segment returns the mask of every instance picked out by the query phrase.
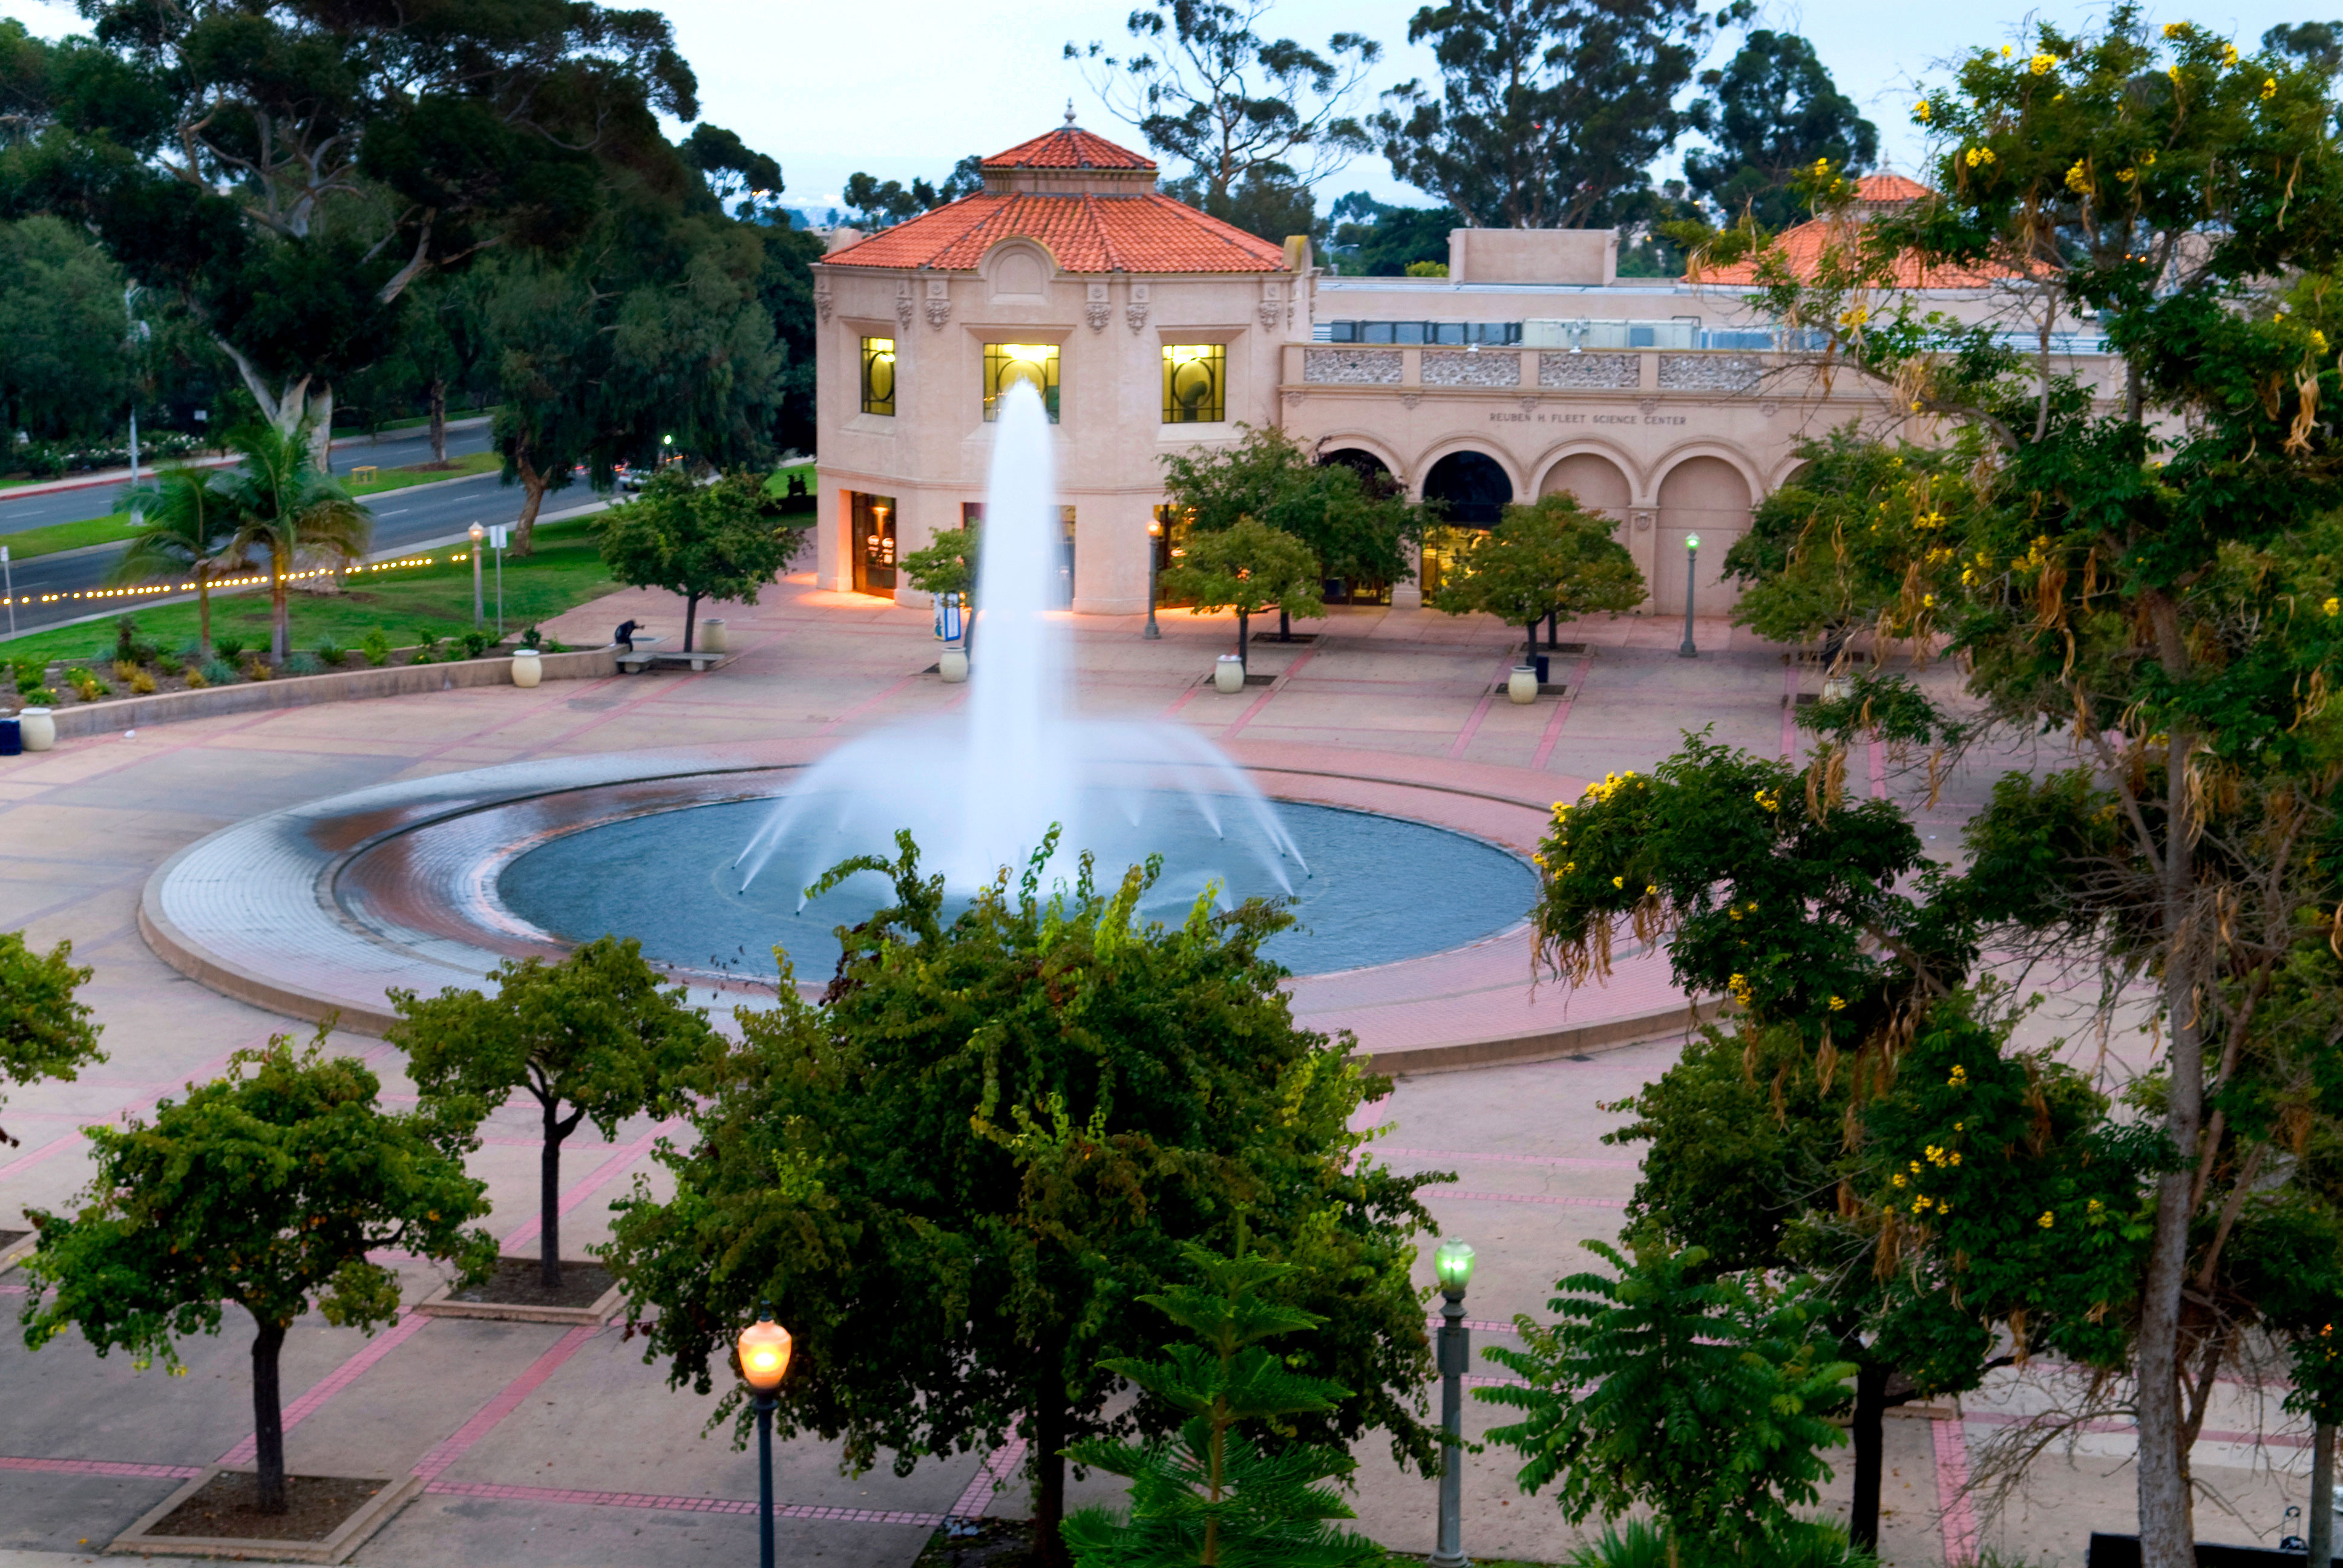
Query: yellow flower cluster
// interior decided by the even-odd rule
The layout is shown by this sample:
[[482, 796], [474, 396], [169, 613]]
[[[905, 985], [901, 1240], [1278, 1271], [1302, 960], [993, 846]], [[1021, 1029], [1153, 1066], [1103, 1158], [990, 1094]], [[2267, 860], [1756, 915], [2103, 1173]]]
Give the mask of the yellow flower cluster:
[[1605, 802], [1637, 778], [1635, 771], [1631, 769], [1624, 773], [1606, 773], [1605, 779], [1598, 783], [1589, 784], [1581, 799], [1592, 799], [1598, 803]]
[[1773, 789], [1759, 789], [1754, 793], [1753, 799], [1761, 808], [1770, 813], [1778, 813], [1781, 808], [1780, 791], [1777, 788]]
[[1843, 998], [1833, 994], [1828, 999], [1828, 1007], [1833, 1012], [1844, 1010], [1846, 1005]]
[[2173, 23], [2165, 25], [2162, 30], [2163, 36], [2168, 40], [2177, 39], [2186, 36], [2190, 30], [2190, 25], [2186, 23]]
[[2323, 614], [2333, 618], [2339, 613], [2343, 613], [2343, 599], [2329, 596], [2322, 604]]
[[2029, 66], [2031, 74], [2037, 76], [2047, 74], [2056, 65], [2056, 57], [2046, 53], [2036, 53], [2029, 59]]
[[1745, 914], [1755, 913], [1758, 908], [1758, 901], [1752, 898], [1745, 907], [1736, 904], [1728, 905], [1726, 911], [1732, 920], [1737, 922], [1743, 920]]
[[1953, 1088], [1966, 1088], [1967, 1081], [1965, 1067], [1956, 1065], [1952, 1068], [1946, 1085]]
[[2046, 1210], [2039, 1217], [2036, 1222], [2039, 1227], [2046, 1230], [2053, 1228], [2055, 1221], [2054, 1212]]
[[1941, 528], [1946, 523], [1946, 518], [1942, 512], [1932, 510], [1915, 518], [1915, 528], [1928, 530]]
[[2259, 95], [2262, 100], [2267, 101], [2274, 96], [2278, 90], [2278, 85], [2274, 77], [2266, 78]]
[[2223, 54], [2223, 65], [2227, 66], [2235, 66], [2239, 61], [2239, 53], [2234, 42], [2225, 44]]
[[1752, 1005], [1753, 990], [1745, 974], [1735, 973], [1729, 977], [1727, 984], [1728, 993], [1735, 1003], [1745, 1008]]
[[1963, 1157], [1959, 1151], [1930, 1143], [1924, 1149], [1924, 1156], [1929, 1163], [1941, 1168], [1959, 1167]]
[[1983, 165], [1992, 165], [1996, 160], [1991, 147], [1980, 146], [1972, 147], [1966, 150], [1964, 156], [1967, 166], [1974, 168]]
[[2092, 187], [2085, 163], [2078, 159], [2065, 175], [2065, 183], [2068, 188], [2082, 194], [2090, 194]]
[[1866, 307], [1855, 306], [1842, 313], [1837, 320], [1841, 327], [1858, 328], [1867, 322], [1868, 311]]
[[1928, 124], [1932, 117], [1932, 110], [1928, 100], [1923, 99], [1916, 104], [1912, 113], [1914, 120], [1922, 124]]

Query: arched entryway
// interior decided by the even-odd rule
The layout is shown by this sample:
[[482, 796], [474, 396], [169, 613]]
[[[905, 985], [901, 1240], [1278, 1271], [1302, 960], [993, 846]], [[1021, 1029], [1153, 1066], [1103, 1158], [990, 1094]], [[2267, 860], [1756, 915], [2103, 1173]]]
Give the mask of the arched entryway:
[[1395, 482], [1387, 464], [1374, 453], [1360, 447], [1348, 447], [1331, 449], [1320, 453], [1317, 460], [1322, 465], [1339, 465], [1352, 468], [1372, 483], [1391, 484]]
[[[1404, 488], [1383, 458], [1373, 452], [1358, 447], [1340, 447], [1320, 451], [1316, 460], [1321, 466], [1347, 467], [1359, 475], [1363, 490], [1379, 498], [1403, 494]], [[1385, 605], [1392, 603], [1393, 585], [1384, 581], [1331, 577], [1324, 579], [1321, 588], [1325, 602], [1332, 604]]]
[[1596, 453], [1577, 453], [1564, 457], [1549, 469], [1541, 485], [1541, 496], [1566, 492], [1574, 497], [1584, 508], [1602, 511], [1616, 521], [1624, 523], [1629, 515], [1631, 490], [1628, 478], [1614, 462]]
[[1751, 491], [1741, 472], [1730, 463], [1714, 457], [1693, 457], [1670, 468], [1660, 485], [1657, 550], [1653, 589], [1659, 612], [1682, 614], [1685, 605], [1687, 538], [1697, 534], [1700, 543], [1696, 559], [1696, 614], [1721, 613], [1738, 595], [1721, 583], [1720, 568], [1726, 550], [1750, 528]]
[[1447, 454], [1432, 466], [1423, 481], [1423, 499], [1444, 502], [1443, 520], [1450, 525], [1485, 528], [1495, 525], [1504, 506], [1513, 499], [1513, 487], [1505, 469], [1496, 459], [1480, 451], [1463, 450]]

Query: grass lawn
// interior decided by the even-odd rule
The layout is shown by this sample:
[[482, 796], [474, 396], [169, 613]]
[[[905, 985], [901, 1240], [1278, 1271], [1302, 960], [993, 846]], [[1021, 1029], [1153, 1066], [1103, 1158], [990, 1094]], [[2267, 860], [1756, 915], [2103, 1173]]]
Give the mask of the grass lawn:
[[[451, 559], [458, 551], [440, 550], [430, 566], [351, 572], [339, 594], [291, 594], [293, 647], [303, 651], [327, 642], [350, 649], [378, 627], [396, 647], [460, 633], [472, 628], [471, 563]], [[504, 571], [505, 626], [513, 634], [611, 590], [615, 586], [588, 531], [593, 518], [543, 524], [536, 531], [536, 552], [526, 560], [507, 557]], [[112, 658], [115, 622], [108, 620], [33, 632], [0, 642], [0, 658], [41, 660]], [[247, 647], [265, 647], [269, 632], [269, 600], [265, 587], [215, 593], [212, 602], [213, 638], [240, 638]], [[194, 645], [198, 608], [191, 598], [133, 610], [140, 638], [169, 651]], [[488, 630], [495, 628], [495, 578], [492, 560], [484, 583]]]
[[[13, 560], [21, 561], [71, 549], [121, 542], [133, 536], [127, 511], [0, 536], [0, 542], [9, 546]], [[347, 484], [354, 496], [366, 497], [440, 481], [498, 471], [502, 460], [494, 453], [479, 453], [451, 459], [447, 467], [396, 468], [367, 481]]]

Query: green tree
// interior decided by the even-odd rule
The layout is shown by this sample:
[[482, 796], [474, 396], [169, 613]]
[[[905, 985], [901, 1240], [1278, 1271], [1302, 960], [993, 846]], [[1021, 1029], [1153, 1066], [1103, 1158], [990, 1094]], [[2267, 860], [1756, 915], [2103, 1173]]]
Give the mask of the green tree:
[[1324, 610], [1319, 563], [1310, 547], [1298, 538], [1257, 518], [1243, 517], [1225, 528], [1192, 531], [1178, 563], [1161, 577], [1161, 590], [1176, 600], [1183, 598], [1204, 614], [1232, 608], [1238, 617], [1237, 655], [1242, 662], [1248, 658], [1250, 618], [1273, 607], [1282, 615], [1322, 616]]
[[[1913, 109], [1936, 137], [1935, 197], [1868, 222], [1853, 222], [1851, 181], [1817, 170], [1802, 193], [1838, 224], [1808, 264], [1761, 255], [1761, 308], [1815, 327], [1824, 359], [1945, 424], [1973, 428], [1991, 457], [1989, 491], [1947, 531], [1956, 585], [1914, 580], [1889, 615], [1902, 635], [1936, 631], [1965, 662], [1971, 709], [2016, 732], [2071, 734], [2078, 774], [2050, 789], [2013, 782], [1975, 827], [1979, 859], [2000, 863], [1997, 943], [2072, 962], [2157, 991], [2167, 1073], [2146, 1111], [2168, 1144], [2129, 1315], [2139, 1431], [2138, 1513], [2147, 1568], [2185, 1568], [2195, 1539], [2187, 1458], [2219, 1366], [2258, 1314], [2206, 1308], [2198, 1282], [2244, 1283], [2231, 1251], [2250, 1244], [2259, 1194], [2292, 1185], [2288, 1152], [2242, 1105], [2284, 1102], [2299, 1046], [2258, 1021], [2308, 924], [2343, 900], [2332, 839], [2331, 778], [2343, 718], [2325, 699], [2343, 675], [2337, 600], [2334, 436], [2318, 417], [2343, 393], [2328, 342], [2343, 331], [2333, 279], [2343, 255], [2343, 164], [2330, 140], [2333, 78], [2321, 65], [2273, 53], [2249, 57], [2219, 35], [2182, 21], [2152, 29], [2132, 6], [2089, 32], [2035, 28], [2029, 51], [1976, 51]], [[1952, 324], [1892, 290], [1896, 270], [1916, 265], [1995, 267], [2012, 278], [2031, 341], [2009, 349], [1992, 323]], [[2091, 308], [2122, 367], [2097, 390], [2053, 365], [2050, 335], [2062, 312]], [[2298, 279], [2280, 313], [2258, 279]]]
[[[93, 1010], [75, 994], [91, 979], [92, 968], [71, 963], [71, 942], [63, 940], [45, 954], [29, 948], [22, 932], [0, 932], [0, 1085], [27, 1083], [49, 1077], [73, 1082], [80, 1068], [106, 1060], [97, 1043], [103, 1027], [94, 1021]], [[19, 1141], [0, 1130], [0, 1140], [13, 1146]]]
[[660, 470], [635, 500], [608, 512], [594, 523], [602, 558], [618, 580], [628, 585], [661, 588], [687, 598], [684, 650], [691, 649], [698, 603], [709, 597], [749, 605], [805, 543], [806, 529], [779, 522], [779, 506], [767, 492], [763, 476], [739, 470], [702, 485], [678, 465]]
[[1328, 216], [1332, 225], [1330, 258], [1347, 276], [1403, 276], [1412, 264], [1448, 261], [1450, 232], [1460, 221], [1454, 210], [1444, 207], [1402, 207], [1381, 203], [1363, 192], [1352, 192], [1336, 200]]
[[973, 593], [977, 583], [980, 528], [966, 523], [960, 528], [937, 531], [928, 546], [903, 555], [900, 563], [908, 582], [918, 591], [959, 595], [963, 612], [962, 648], [971, 650], [976, 614]]
[[1436, 91], [1415, 78], [1387, 91], [1372, 126], [1397, 179], [1441, 197], [1468, 226], [1492, 227], [1585, 227], [1629, 216], [1649, 188], [1648, 168], [1694, 121], [1675, 101], [1691, 81], [1709, 25], [1692, 0], [1634, 0], [1601, 5], [1584, 0], [1520, 5], [1505, 0], [1450, 0], [1418, 9], [1409, 23], [1408, 43], [1431, 45], [1443, 78]]
[[[1262, 30], [1271, 0], [1156, 0], [1127, 15], [1128, 52], [1117, 57], [1101, 42], [1063, 47], [1064, 59], [1081, 64], [1087, 79], [1113, 113], [1139, 129], [1151, 148], [1190, 164], [1192, 184], [1185, 198], [1222, 217], [1252, 189], [1255, 206], [1272, 187], [1299, 193], [1306, 219], [1309, 188], [1371, 144], [1350, 106], [1382, 55], [1381, 45], [1362, 34], [1338, 30], [1321, 52], [1290, 38], [1266, 38]], [[1311, 232], [1308, 222], [1267, 238]]]
[[131, 363], [125, 351], [126, 319], [122, 275], [104, 251], [55, 216], [42, 215], [0, 225], [0, 339], [9, 346], [0, 361], [0, 429], [11, 444], [19, 430], [38, 440], [62, 441], [116, 437], [131, 388]]
[[228, 446], [243, 458], [239, 467], [215, 481], [233, 532], [220, 555], [236, 560], [256, 552], [266, 558], [271, 580], [272, 662], [281, 663], [290, 654], [289, 597], [291, 576], [304, 561], [346, 564], [363, 556], [371, 535], [372, 514], [320, 466], [306, 427], [287, 431], [266, 423], [253, 423], [229, 434]]
[[1425, 511], [1395, 487], [1376, 483], [1343, 463], [1318, 463], [1310, 448], [1279, 429], [1242, 425], [1239, 442], [1211, 448], [1198, 447], [1163, 457], [1166, 496], [1183, 515], [1191, 538], [1231, 528], [1249, 517], [1300, 539], [1317, 558], [1319, 577], [1374, 583], [1404, 582], [1411, 574], [1407, 548], [1422, 542]]
[[178, 1374], [177, 1340], [220, 1330], [224, 1306], [240, 1306], [254, 1317], [253, 1391], [259, 1507], [281, 1513], [287, 1504], [278, 1362], [288, 1328], [314, 1304], [328, 1323], [368, 1331], [394, 1320], [400, 1302], [397, 1273], [367, 1254], [391, 1249], [479, 1272], [494, 1260], [494, 1239], [464, 1224], [486, 1212], [484, 1183], [465, 1174], [454, 1131], [420, 1116], [386, 1113], [377, 1105], [378, 1080], [358, 1059], [324, 1057], [322, 1030], [316, 1044], [297, 1053], [288, 1036], [231, 1057], [230, 1074], [158, 1103], [153, 1121], [87, 1127], [95, 1171], [77, 1214], [27, 1211], [39, 1232], [21, 1319], [28, 1348], [38, 1350], [72, 1328], [101, 1354], [122, 1348], [143, 1368], [157, 1358]]
[[112, 582], [129, 585], [185, 573], [193, 583], [198, 595], [198, 658], [206, 661], [212, 658], [209, 594], [212, 578], [242, 566], [243, 552], [233, 548], [243, 521], [229, 488], [213, 470], [176, 467], [159, 473], [152, 485], [134, 494], [134, 509], [140, 525], [113, 570]]
[[951, 174], [936, 186], [916, 177], [907, 188], [899, 180], [881, 181], [860, 170], [850, 175], [841, 191], [854, 226], [869, 230], [885, 228], [982, 190], [981, 155], [970, 155], [956, 164]]
[[[1205, 900], [1169, 929], [1137, 918], [1155, 869], [1133, 869], [1111, 893], [1093, 887], [1087, 864], [1074, 887], [1039, 891], [1053, 838], [1013, 887], [1006, 871], [949, 920], [942, 878], [923, 876], [907, 835], [898, 861], [847, 861], [816, 886], [870, 870], [893, 882], [893, 903], [842, 935], [840, 964], [820, 1003], [802, 1002], [786, 979], [773, 1010], [739, 1012], [740, 1038], [696, 1116], [697, 1141], [669, 1157], [676, 1194], [662, 1203], [643, 1185], [621, 1210], [607, 1257], [627, 1283], [631, 1322], [678, 1385], [713, 1388], [736, 1326], [769, 1299], [820, 1375], [782, 1385], [781, 1427], [842, 1440], [845, 1462], [860, 1468], [891, 1449], [897, 1471], [1020, 1431], [1028, 1438], [1039, 1557], [1061, 1562], [1065, 1450], [1077, 1440], [1171, 1431], [1177, 1413], [1156, 1400], [1130, 1403], [1109, 1361], [1153, 1353], [1162, 1320], [1143, 1300], [1189, 1278], [1181, 1243], [1233, 1247], [1242, 1221], [1249, 1253], [1292, 1270], [1262, 1290], [1268, 1301], [1323, 1319], [1322, 1331], [1287, 1347], [1288, 1370], [1353, 1391], [1326, 1413], [1292, 1418], [1297, 1440], [1337, 1443], [1383, 1427], [1403, 1460], [1433, 1462], [1433, 1436], [1417, 1422], [1430, 1370], [1421, 1297], [1408, 1281], [1415, 1232], [1431, 1222], [1406, 1179], [1370, 1159], [1351, 1119], [1384, 1087], [1349, 1062], [1350, 1044], [1297, 1029], [1262, 943], [1290, 918], [1255, 900], [1218, 915]], [[721, 1407], [747, 1419], [737, 1385]]]
[[90, 227], [136, 281], [178, 297], [206, 327], [267, 421], [287, 435], [306, 425], [321, 444], [330, 433], [335, 380], [362, 368], [392, 344], [407, 289], [431, 270], [460, 266], [491, 246], [558, 251], [588, 233], [613, 183], [659, 179], [676, 164], [656, 116], [694, 117], [696, 86], [660, 15], [553, 0], [518, 0], [493, 12], [317, 12], [289, 0], [206, 1], [158, 14], [139, 0], [94, 0], [85, 10], [95, 34], [9, 53], [5, 85], [24, 126], [0, 162], [0, 202], [19, 212], [45, 208]]
[[1836, 85], [1807, 40], [1796, 35], [1753, 29], [1726, 66], [1702, 73], [1700, 85], [1715, 96], [1699, 105], [1698, 126], [1716, 144], [1713, 151], [1690, 151], [1684, 159], [1687, 186], [1729, 223], [1745, 212], [1760, 226], [1783, 229], [1808, 216], [1794, 178], [1821, 158], [1849, 174], [1867, 167], [1877, 158], [1877, 129]]
[[1704, 1276], [1701, 1249], [1674, 1250], [1648, 1234], [1632, 1239], [1633, 1261], [1601, 1241], [1584, 1242], [1617, 1271], [1565, 1276], [1548, 1307], [1562, 1320], [1547, 1327], [1524, 1315], [1516, 1319], [1523, 1348], [1491, 1347], [1483, 1354], [1517, 1373], [1527, 1384], [1474, 1388], [1473, 1396], [1523, 1412], [1521, 1422], [1491, 1430], [1488, 1440], [1522, 1453], [1521, 1488], [1531, 1494], [1558, 1483], [1557, 1502], [1573, 1524], [1599, 1511], [1608, 1520], [1643, 1505], [1656, 1513], [1666, 1533], [1669, 1567], [1747, 1559], [1795, 1527], [1792, 1506], [1815, 1503], [1830, 1472], [1818, 1452], [1845, 1441], [1825, 1413], [1844, 1402], [1854, 1366], [1827, 1359], [1833, 1348], [1816, 1328], [1813, 1282], [1797, 1280], [1777, 1292], [1757, 1277]]
[[1356, 1517], [1328, 1482], [1346, 1480], [1357, 1463], [1346, 1451], [1331, 1445], [1263, 1441], [1262, 1427], [1273, 1438], [1282, 1421], [1330, 1414], [1349, 1392], [1328, 1381], [1292, 1373], [1262, 1342], [1322, 1326], [1317, 1316], [1267, 1300], [1259, 1292], [1292, 1271], [1242, 1252], [1225, 1257], [1192, 1244], [1181, 1249], [1203, 1284], [1183, 1284], [1140, 1298], [1190, 1332], [1194, 1342], [1169, 1345], [1163, 1360], [1113, 1359], [1104, 1367], [1186, 1417], [1176, 1436], [1138, 1444], [1093, 1440], [1071, 1446], [1069, 1459], [1132, 1483], [1128, 1514], [1096, 1506], [1068, 1516], [1062, 1532], [1078, 1568], [1138, 1568], [1171, 1563], [1257, 1564], [1261, 1568], [1381, 1568], [1390, 1554], [1367, 1536], [1333, 1528], [1331, 1522]]
[[1614, 523], [1604, 514], [1584, 510], [1574, 498], [1564, 492], [1544, 496], [1532, 505], [1509, 504], [1495, 527], [1467, 540], [1434, 597], [1434, 608], [1450, 614], [1485, 613], [1526, 628], [1525, 660], [1535, 658], [1537, 624], [1551, 616], [1571, 618], [1601, 611], [1619, 613], [1634, 608], [1647, 596], [1644, 582], [1628, 550], [1614, 538]]
[[560, 1288], [559, 1183], [561, 1144], [588, 1119], [608, 1141], [615, 1140], [618, 1124], [637, 1115], [671, 1116], [683, 1110], [694, 1071], [706, 1059], [711, 1036], [703, 1012], [687, 1006], [683, 989], [662, 990], [637, 940], [606, 936], [584, 945], [556, 965], [536, 959], [506, 962], [495, 971], [496, 995], [453, 987], [428, 1000], [397, 989], [388, 993], [399, 1018], [390, 1038], [404, 1050], [424, 1109], [452, 1123], [475, 1124], [505, 1103], [516, 1089], [526, 1090], [540, 1105], [540, 1278], [548, 1291]]
[[1923, 593], [1952, 586], [1959, 570], [1946, 529], [1976, 504], [1971, 475], [1977, 454], [1971, 440], [1935, 448], [1876, 441], [1845, 428], [1798, 443], [1799, 469], [1753, 509], [1753, 527], [1727, 549], [1722, 572], [1745, 584], [1731, 619], [1780, 643], [1820, 641], [1825, 664], [1835, 663], [1848, 637], [1869, 627], [1886, 638], [1916, 578]]

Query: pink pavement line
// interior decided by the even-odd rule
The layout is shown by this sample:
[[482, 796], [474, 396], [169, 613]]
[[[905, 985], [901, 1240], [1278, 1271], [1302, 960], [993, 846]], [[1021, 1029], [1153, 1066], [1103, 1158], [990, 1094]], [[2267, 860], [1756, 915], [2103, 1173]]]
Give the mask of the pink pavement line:
[[[609, 1181], [615, 1179], [654, 1146], [665, 1128], [656, 1127], [631, 1143], [619, 1147], [581, 1181], [572, 1185], [558, 1205], [558, 1213], [566, 1216]], [[538, 1236], [542, 1224], [541, 1213], [507, 1235], [499, 1245], [507, 1251], [523, 1246]]]
[[583, 1325], [570, 1330], [452, 1434], [425, 1455], [412, 1472], [433, 1483], [494, 1428], [601, 1330], [596, 1326]]
[[186, 1480], [203, 1473], [201, 1467], [146, 1464], [103, 1461], [0, 1456], [0, 1471], [33, 1472], [118, 1477]]
[[1544, 772], [1567, 720], [1576, 696], [1581, 691], [1591, 670], [1593, 655], [1591, 651], [1580, 658], [1549, 720], [1531, 763], [1532, 770]]
[[[1448, 752], [1451, 760], [1462, 759], [1477, 733], [1493, 704], [1496, 693], [1493, 682], [1483, 689], [1474, 709]], [[1495, 679], [1501, 681], [1506, 678], [1512, 668], [1512, 660], [1510, 654], [1497, 671]]]
[[1236, 739], [1242, 731], [1269, 703], [1278, 691], [1314, 658], [1319, 648], [1314, 645], [1293, 660], [1282, 674], [1277, 681], [1264, 690], [1225, 730], [1222, 739], [1232, 740]]
[[[425, 1487], [428, 1493], [534, 1503], [570, 1503], [735, 1515], [756, 1516], [759, 1503], [744, 1500], [437, 1481]], [[776, 1519], [887, 1524], [919, 1525], [932, 1529], [943, 1523], [946, 1516], [926, 1513], [895, 1512], [818, 1505], [776, 1503], [773, 1513]]]
[[1610, 1209], [1624, 1209], [1626, 1200], [1569, 1195], [1550, 1195], [1473, 1191], [1436, 1186], [1423, 1189], [1419, 1195], [1427, 1199], [1439, 1198], [1558, 1206], [1599, 1207]]
[[0, 1168], [0, 1180], [4, 1180], [48, 1158], [82, 1139], [82, 1132], [77, 1128], [56, 1138]]
[[1968, 1495], [1969, 1475], [1964, 1423], [1957, 1420], [1932, 1422], [1935, 1453], [1936, 1493], [1940, 1509], [1944, 1559], [1948, 1565], [1976, 1563], [1978, 1530]]
[[[288, 1432], [326, 1404], [380, 1361], [430, 1323], [433, 1319], [411, 1312], [387, 1331], [376, 1335], [357, 1353], [282, 1411], [282, 1429]], [[238, 1465], [253, 1462], [256, 1453], [256, 1435], [247, 1434], [215, 1462], [224, 1465]]]
[[[0, 1168], [0, 1180], [4, 1180], [48, 1159], [82, 1141], [84, 1132], [78, 1127], [65, 1133]], [[116, 1114], [118, 1119], [152, 1106], [172, 1089], [173, 1085], [166, 1083], [152, 1093], [123, 1106]], [[199, 1082], [226, 1070], [229, 1061], [229, 1055], [221, 1055], [200, 1068], [186, 1081]]]
[[1380, 1154], [1430, 1160], [1517, 1163], [1556, 1168], [1639, 1169], [1640, 1161], [1623, 1158], [1542, 1156], [1515, 1153], [1444, 1151], [1397, 1146], [1385, 1146], [1373, 1151]]
[[964, 1518], [980, 1518], [987, 1513], [999, 1485], [1007, 1481], [1022, 1462], [1027, 1451], [1027, 1441], [1021, 1437], [1012, 1437], [1011, 1441], [990, 1455], [977, 1474], [954, 1505], [953, 1516]]

